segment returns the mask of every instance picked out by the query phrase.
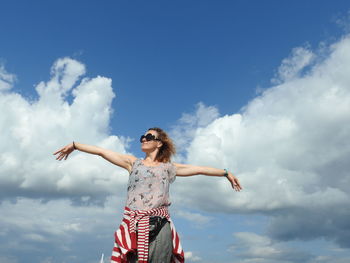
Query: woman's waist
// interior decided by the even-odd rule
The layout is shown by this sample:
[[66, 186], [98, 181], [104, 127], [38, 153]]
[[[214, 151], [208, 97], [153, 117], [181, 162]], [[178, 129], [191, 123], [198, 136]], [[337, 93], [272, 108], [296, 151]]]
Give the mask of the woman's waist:
[[162, 194], [156, 193], [137, 193], [133, 192], [135, 193], [128, 193], [126, 201], [126, 206], [132, 209], [133, 210], [149, 210], [163, 206], [168, 206], [171, 204], [169, 195], [166, 193]]
[[154, 211], [154, 210], [162, 207], [167, 209], [171, 204], [172, 203], [168, 201], [170, 200], [161, 200], [158, 202], [156, 202], [150, 205], [149, 204], [145, 204], [141, 202], [127, 202], [126, 205], [130, 210], [135, 211], [145, 211], [149, 212], [150, 211]]

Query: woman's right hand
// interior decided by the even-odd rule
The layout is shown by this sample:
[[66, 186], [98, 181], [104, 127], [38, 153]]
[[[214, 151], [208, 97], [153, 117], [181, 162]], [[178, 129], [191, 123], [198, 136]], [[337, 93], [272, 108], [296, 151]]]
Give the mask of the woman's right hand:
[[70, 153], [74, 151], [74, 147], [73, 143], [71, 143], [55, 152], [53, 155], [57, 155], [56, 160], [57, 160], [61, 161], [62, 159], [66, 160], [68, 157]]

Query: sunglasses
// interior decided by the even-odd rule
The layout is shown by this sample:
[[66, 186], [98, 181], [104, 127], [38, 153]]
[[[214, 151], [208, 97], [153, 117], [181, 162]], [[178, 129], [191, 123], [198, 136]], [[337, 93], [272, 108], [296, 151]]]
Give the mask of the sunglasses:
[[156, 140], [160, 141], [161, 140], [155, 137], [155, 136], [150, 133], [149, 133], [145, 135], [143, 135], [140, 137], [140, 141], [142, 144], [142, 141], [145, 137], [146, 141], [149, 141]]

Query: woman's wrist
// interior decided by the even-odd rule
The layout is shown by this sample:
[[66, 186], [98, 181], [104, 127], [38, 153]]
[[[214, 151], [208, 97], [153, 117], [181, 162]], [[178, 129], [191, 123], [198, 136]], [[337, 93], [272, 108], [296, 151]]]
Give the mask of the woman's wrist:
[[222, 176], [228, 177], [229, 173], [227, 169], [224, 169], [224, 175]]
[[73, 149], [76, 150], [77, 150], [77, 148], [74, 141], [73, 141], [72, 145], [73, 143]]

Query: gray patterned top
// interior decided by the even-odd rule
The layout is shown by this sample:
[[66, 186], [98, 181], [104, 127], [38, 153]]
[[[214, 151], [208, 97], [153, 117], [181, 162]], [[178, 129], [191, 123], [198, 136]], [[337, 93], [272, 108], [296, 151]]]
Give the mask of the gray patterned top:
[[137, 159], [134, 163], [129, 178], [127, 193], [127, 199], [126, 206], [133, 210], [148, 210], [162, 206], [170, 206], [169, 193], [169, 185], [175, 181], [176, 175], [176, 167], [171, 163], [162, 163], [157, 166], [148, 166], [144, 165], [141, 159]]

